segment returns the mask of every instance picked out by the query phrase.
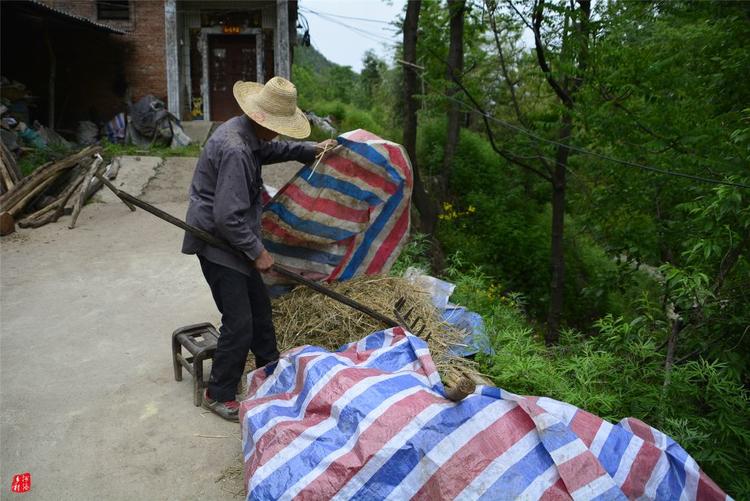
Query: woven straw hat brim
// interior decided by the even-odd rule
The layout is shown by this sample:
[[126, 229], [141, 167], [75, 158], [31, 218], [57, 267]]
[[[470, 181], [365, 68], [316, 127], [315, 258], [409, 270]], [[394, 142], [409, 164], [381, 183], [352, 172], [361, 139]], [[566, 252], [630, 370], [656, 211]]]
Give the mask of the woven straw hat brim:
[[260, 93], [265, 85], [259, 83], [237, 81], [233, 87], [233, 93], [236, 100], [245, 114], [262, 126], [282, 135], [298, 139], [307, 138], [311, 132], [309, 121], [303, 112], [298, 108], [290, 115], [275, 114], [262, 106], [258, 99]]

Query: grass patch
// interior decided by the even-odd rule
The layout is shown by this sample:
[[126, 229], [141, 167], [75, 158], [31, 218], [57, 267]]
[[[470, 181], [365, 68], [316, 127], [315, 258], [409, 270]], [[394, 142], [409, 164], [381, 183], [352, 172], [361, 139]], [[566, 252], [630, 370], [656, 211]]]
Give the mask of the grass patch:
[[62, 147], [56, 146], [41, 150], [37, 149], [26, 152], [19, 158], [17, 164], [21, 173], [25, 176], [29, 175], [40, 166], [48, 162], [63, 158], [71, 152], [71, 151]]
[[[110, 159], [119, 156], [145, 156], [168, 157], [199, 157], [201, 150], [200, 145], [194, 144], [174, 149], [162, 146], [149, 148], [145, 148], [133, 145], [123, 145], [106, 142], [101, 143], [104, 159]], [[47, 162], [59, 160], [81, 149], [77, 147], [72, 149], [67, 149], [59, 147], [50, 147], [46, 149], [38, 149], [24, 153], [18, 161], [18, 166], [21, 172], [25, 176], [29, 175], [39, 167]]]
[[200, 144], [195, 143], [191, 144], [187, 146], [173, 149], [167, 146], [155, 146], [148, 148], [135, 145], [125, 145], [106, 142], [102, 144], [104, 156], [108, 157], [125, 156], [145, 156], [168, 157], [199, 157], [201, 150]]

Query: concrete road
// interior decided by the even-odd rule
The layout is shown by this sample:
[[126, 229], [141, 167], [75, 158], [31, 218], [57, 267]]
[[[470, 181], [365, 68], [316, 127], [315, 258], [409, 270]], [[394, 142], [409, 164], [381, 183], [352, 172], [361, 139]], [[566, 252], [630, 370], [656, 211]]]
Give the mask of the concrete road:
[[[175, 382], [171, 362], [170, 335], [176, 327], [206, 321], [219, 325], [218, 315], [195, 257], [179, 254], [183, 232], [140, 210], [133, 213], [117, 201], [86, 205], [74, 230], [68, 230], [69, 216], [39, 229], [17, 231], [0, 242], [0, 499], [11, 499], [10, 485], [13, 474], [31, 472], [32, 488], [23, 498], [49, 500], [152, 499], [156, 500], [229, 499], [245, 496], [241, 479], [237, 474], [241, 448], [239, 426], [223, 420], [192, 404], [192, 377], [186, 373], [182, 382]], [[131, 171], [125, 189], [182, 218], [186, 209], [186, 192], [196, 159], [176, 158], [161, 162], [131, 159], [123, 163], [122, 172]], [[265, 168], [264, 179], [277, 187], [292, 175], [297, 166], [280, 165]]]

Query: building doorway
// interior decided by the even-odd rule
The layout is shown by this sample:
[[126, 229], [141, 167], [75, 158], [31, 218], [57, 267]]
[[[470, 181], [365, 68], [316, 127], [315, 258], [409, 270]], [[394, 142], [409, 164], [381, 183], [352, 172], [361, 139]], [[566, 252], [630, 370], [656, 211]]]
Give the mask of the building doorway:
[[208, 35], [209, 61], [209, 92], [211, 119], [215, 121], [223, 121], [243, 113], [233, 97], [232, 89], [236, 80], [253, 81], [258, 81], [258, 65], [256, 39], [256, 35]]

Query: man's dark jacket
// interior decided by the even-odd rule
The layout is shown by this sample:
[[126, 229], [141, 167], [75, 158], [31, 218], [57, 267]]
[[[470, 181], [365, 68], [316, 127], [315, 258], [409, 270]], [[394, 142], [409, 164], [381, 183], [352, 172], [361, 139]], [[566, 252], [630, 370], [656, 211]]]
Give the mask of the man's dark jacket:
[[[255, 134], [252, 123], [248, 117], [243, 115], [231, 119], [218, 127], [207, 142], [198, 161], [189, 192], [189, 205], [186, 218], [186, 222], [225, 240], [241, 250], [252, 260], [256, 259], [263, 249], [261, 233], [262, 191], [261, 165], [291, 160], [309, 163], [314, 159], [316, 151], [313, 143], [260, 140]], [[249, 276], [252, 269], [251, 264], [238, 256], [207, 244], [186, 231], [181, 252], [188, 254], [197, 254], [214, 263], [228, 267]]]

